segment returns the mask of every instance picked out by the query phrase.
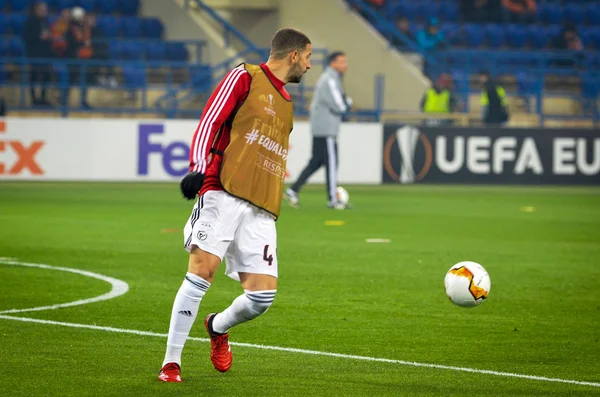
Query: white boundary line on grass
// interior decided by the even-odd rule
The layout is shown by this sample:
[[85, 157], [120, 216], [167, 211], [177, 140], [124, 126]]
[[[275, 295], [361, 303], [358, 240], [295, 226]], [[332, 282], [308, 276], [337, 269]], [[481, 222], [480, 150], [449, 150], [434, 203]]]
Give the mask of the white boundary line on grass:
[[[112, 288], [110, 292], [97, 297], [63, 304], [26, 309], [16, 309], [0, 312], [0, 319], [24, 322], [67, 327], [154, 337], [167, 338], [167, 334], [94, 325], [64, 322], [22, 317], [9, 316], [5, 313], [15, 313], [29, 311], [52, 310], [60, 308], [86, 304], [114, 298], [124, 294], [128, 291], [128, 285], [123, 281], [95, 273], [76, 269], [39, 264], [25, 263], [16, 261], [11, 258], [0, 258], [0, 264], [34, 267], [71, 272], [103, 280], [111, 284]], [[393, 364], [416, 367], [439, 369], [523, 379], [568, 384], [596, 387], [600, 387], [600, 382], [592, 382], [521, 374], [463, 367], [424, 363], [372, 357], [302, 349], [234, 342], [230, 342], [230, 345], [235, 346], [292, 353], [348, 359]], [[207, 338], [188, 337], [188, 340], [203, 342], [210, 342]]]
[[121, 296], [128, 292], [129, 288], [128, 284], [124, 281], [109, 277], [96, 273], [72, 268], [52, 266], [43, 264], [29, 263], [16, 261], [12, 258], [6, 258], [0, 257], [0, 264], [38, 268], [69, 272], [101, 280], [111, 284], [112, 288], [109, 292], [95, 297], [66, 303], [23, 309], [13, 309], [0, 311], [0, 314], [10, 314], [28, 312], [50, 310], [54, 310], [62, 308], [88, 304], [111, 299]]

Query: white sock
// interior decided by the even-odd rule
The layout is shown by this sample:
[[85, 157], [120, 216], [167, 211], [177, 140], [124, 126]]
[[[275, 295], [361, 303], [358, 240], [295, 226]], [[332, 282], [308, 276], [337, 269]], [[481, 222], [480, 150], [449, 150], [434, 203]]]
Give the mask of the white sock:
[[212, 330], [217, 333], [222, 334], [226, 333], [231, 327], [251, 320], [259, 316], [268, 310], [275, 298], [276, 289], [261, 291], [252, 291], [244, 290], [244, 294], [237, 297], [229, 307], [216, 315], [212, 322]]
[[210, 286], [210, 283], [198, 276], [188, 272], [175, 298], [171, 316], [166, 352], [163, 365], [174, 362], [181, 366], [181, 355], [184, 345], [197, 315], [200, 303], [203, 297]]

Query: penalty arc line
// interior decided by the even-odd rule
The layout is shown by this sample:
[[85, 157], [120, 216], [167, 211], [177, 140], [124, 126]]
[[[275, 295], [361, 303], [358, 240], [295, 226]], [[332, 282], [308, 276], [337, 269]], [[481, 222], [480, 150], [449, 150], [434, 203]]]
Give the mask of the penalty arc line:
[[[55, 321], [31, 318], [10, 316], [5, 314], [9, 314], [35, 311], [50, 310], [87, 304], [110, 299], [123, 295], [129, 290], [128, 284], [124, 281], [92, 272], [71, 268], [53, 266], [42, 264], [20, 262], [10, 258], [0, 257], [0, 264], [22, 266], [70, 272], [102, 280], [110, 284], [112, 288], [108, 293], [95, 297], [62, 304], [23, 309], [13, 309], [0, 312], [0, 319], [84, 329], [166, 338], [168, 334], [93, 325]], [[374, 362], [388, 363], [407, 366], [439, 369], [524, 379], [540, 381], [571, 384], [596, 387], [600, 387], [600, 383], [521, 374], [454, 366], [407, 361], [320, 351], [236, 342], [230, 342], [230, 345], [235, 346], [292, 353], [340, 358]], [[188, 340], [203, 342], [210, 342], [207, 338], [188, 337]]]
[[[389, 359], [356, 355], [327, 352], [303, 349], [235, 342], [229, 341], [230, 345], [234, 346], [302, 354], [364, 361], [385, 363], [408, 366], [438, 369], [489, 375], [539, 381], [579, 385], [584, 386], [600, 387], [600, 383], [596, 382], [580, 381], [574, 380], [513, 373], [462, 367]], [[53, 321], [40, 319], [9, 316], [0, 314], [0, 319], [42, 324], [94, 330], [154, 337], [167, 338], [168, 334], [93, 325], [63, 322]], [[192, 340], [202, 342], [209, 342], [210, 340], [206, 338], [188, 337], [188, 340]]]
[[111, 290], [107, 293], [91, 298], [84, 299], [66, 303], [23, 309], [13, 309], [0, 311], [0, 314], [10, 314], [36, 311], [53, 310], [69, 307], [83, 305], [111, 299], [121, 296], [128, 292], [129, 288], [128, 284], [124, 281], [93, 272], [72, 268], [53, 266], [43, 264], [20, 262], [13, 259], [0, 257], [0, 264], [27, 267], [47, 269], [73, 273], [101, 280], [111, 284]]

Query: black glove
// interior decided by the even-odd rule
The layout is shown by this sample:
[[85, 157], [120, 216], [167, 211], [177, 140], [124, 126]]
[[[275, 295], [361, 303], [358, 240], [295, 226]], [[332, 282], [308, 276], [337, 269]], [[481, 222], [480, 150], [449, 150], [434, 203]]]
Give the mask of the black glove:
[[195, 199], [197, 195], [201, 188], [204, 181], [205, 175], [197, 172], [190, 172], [183, 178], [180, 184], [180, 188], [183, 195], [186, 199], [191, 200]]

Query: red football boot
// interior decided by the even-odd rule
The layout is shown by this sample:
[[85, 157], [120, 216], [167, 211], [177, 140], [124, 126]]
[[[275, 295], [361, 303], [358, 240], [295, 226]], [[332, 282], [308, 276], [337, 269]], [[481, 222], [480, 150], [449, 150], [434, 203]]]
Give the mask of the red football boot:
[[166, 363], [161, 370], [158, 376], [158, 379], [163, 382], [174, 382], [178, 383], [183, 381], [180, 375], [181, 370], [179, 365], [175, 363]]
[[212, 328], [212, 322], [216, 313], [210, 313], [205, 319], [204, 324], [211, 340], [211, 360], [214, 366], [214, 368], [221, 372], [226, 372], [230, 369], [232, 362], [232, 353], [228, 341], [228, 333], [221, 334], [215, 333]]

